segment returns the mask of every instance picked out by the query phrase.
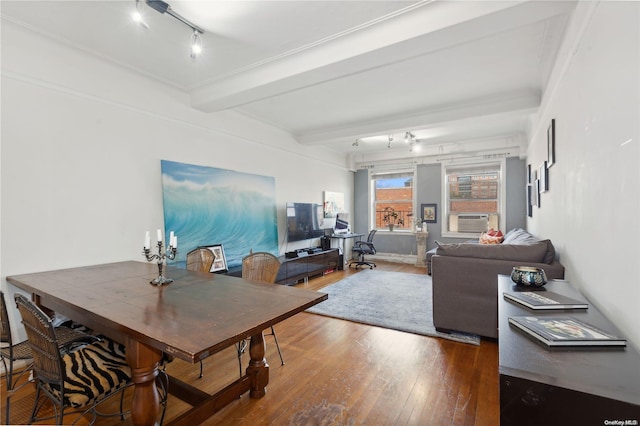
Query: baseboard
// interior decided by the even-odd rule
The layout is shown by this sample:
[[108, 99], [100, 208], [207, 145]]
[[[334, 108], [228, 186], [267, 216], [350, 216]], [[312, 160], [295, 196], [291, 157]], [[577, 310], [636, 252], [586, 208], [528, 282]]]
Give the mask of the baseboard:
[[374, 255], [366, 255], [364, 260], [370, 260], [375, 262], [377, 260], [387, 261], [397, 263], [404, 263], [411, 264], [415, 265], [417, 261], [417, 255], [412, 255], [392, 253], [381, 253], [379, 252]]

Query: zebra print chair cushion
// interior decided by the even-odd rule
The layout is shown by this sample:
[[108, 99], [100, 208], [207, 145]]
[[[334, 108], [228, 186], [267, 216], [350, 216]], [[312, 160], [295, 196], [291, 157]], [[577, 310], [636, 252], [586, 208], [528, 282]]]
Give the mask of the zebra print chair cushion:
[[[64, 383], [64, 404], [74, 407], [80, 407], [89, 405], [101, 398], [129, 384], [131, 376], [130, 367], [126, 364], [125, 350], [124, 346], [101, 336], [100, 341], [89, 344], [63, 356], [63, 360], [66, 373], [66, 379]], [[52, 385], [48, 385], [48, 390], [58, 398], [60, 398], [60, 390]]]

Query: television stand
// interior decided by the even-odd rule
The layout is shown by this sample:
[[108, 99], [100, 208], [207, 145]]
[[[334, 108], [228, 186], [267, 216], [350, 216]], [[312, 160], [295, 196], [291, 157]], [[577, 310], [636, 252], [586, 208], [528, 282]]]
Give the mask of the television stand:
[[276, 281], [276, 283], [287, 285], [293, 285], [303, 279], [306, 283], [310, 277], [322, 275], [327, 271], [338, 269], [340, 263], [339, 258], [339, 252], [337, 248], [326, 250], [319, 248], [310, 248], [308, 249], [297, 250], [299, 256], [293, 257], [288, 257], [294, 254], [288, 254], [280, 258], [281, 264]]

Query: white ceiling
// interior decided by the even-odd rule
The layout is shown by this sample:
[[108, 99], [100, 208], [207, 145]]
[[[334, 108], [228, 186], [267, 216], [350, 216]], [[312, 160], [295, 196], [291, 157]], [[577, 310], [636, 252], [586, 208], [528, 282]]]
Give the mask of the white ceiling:
[[575, 2], [545, 1], [294, 1], [168, 1], [173, 10], [204, 30], [204, 54], [194, 62], [189, 56], [190, 28], [177, 20], [141, 4], [148, 30], [130, 21], [135, 1], [1, 1], [1, 17], [158, 80], [190, 94], [192, 108], [211, 113], [229, 108], [289, 131], [302, 144], [323, 146], [365, 161], [402, 158], [414, 155], [402, 141], [405, 130], [416, 135], [423, 155], [511, 149], [522, 150], [530, 115], [536, 112]]

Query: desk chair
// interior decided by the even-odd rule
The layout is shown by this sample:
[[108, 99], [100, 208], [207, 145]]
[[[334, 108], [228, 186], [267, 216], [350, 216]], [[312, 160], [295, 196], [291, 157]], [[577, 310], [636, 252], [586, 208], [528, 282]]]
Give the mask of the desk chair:
[[349, 263], [349, 267], [355, 264], [356, 269], [360, 266], [367, 265], [372, 269], [377, 266], [374, 262], [367, 261], [364, 258], [365, 254], [370, 255], [376, 254], [376, 250], [373, 241], [374, 237], [377, 230], [374, 229], [368, 234], [367, 241], [356, 241], [352, 249], [353, 253], [358, 253], [358, 261], [352, 261]]
[[[252, 281], [267, 283], [275, 283], [281, 263], [277, 257], [270, 253], [266, 252], [252, 252], [242, 260], [242, 278]], [[238, 347], [238, 358], [240, 366], [240, 374], [242, 377], [242, 366], [241, 357], [247, 345], [247, 341], [243, 340]], [[273, 335], [282, 366], [285, 364], [279, 345], [275, 331], [273, 325], [270, 333], [264, 335]]]
[[212, 251], [205, 248], [196, 248], [187, 253], [186, 260], [186, 269], [188, 270], [204, 272], [210, 272], [212, 266], [215, 259], [215, 255]]
[[[17, 343], [13, 342], [7, 307], [4, 295], [0, 290], [0, 343], [2, 343], [2, 347], [0, 347], [0, 358], [3, 364], [5, 375], [6, 387], [5, 410], [5, 424], [10, 424], [10, 399], [13, 394], [22, 387], [30, 382], [28, 380], [18, 386], [18, 383], [24, 374], [31, 371], [30, 365], [30, 361], [33, 357], [31, 348], [27, 340]], [[60, 326], [55, 329], [58, 343], [61, 348], [65, 348], [77, 343], [96, 341], [95, 337], [80, 331], [68, 327]], [[29, 364], [25, 366], [14, 376], [14, 362], [19, 360], [29, 360]]]

